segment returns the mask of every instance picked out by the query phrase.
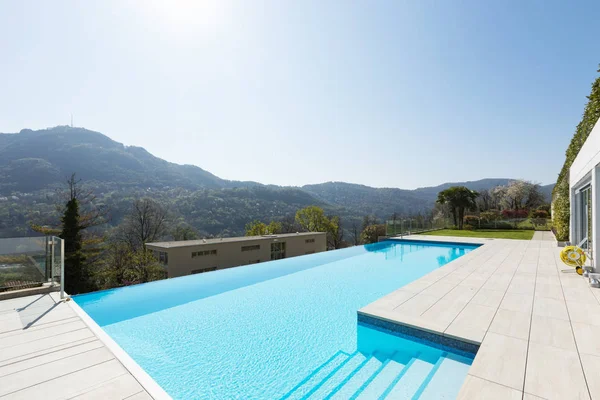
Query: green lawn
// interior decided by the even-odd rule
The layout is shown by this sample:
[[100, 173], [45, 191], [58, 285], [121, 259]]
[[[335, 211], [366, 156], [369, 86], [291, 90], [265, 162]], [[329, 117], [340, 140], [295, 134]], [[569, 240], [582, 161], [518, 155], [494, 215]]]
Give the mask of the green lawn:
[[534, 231], [532, 230], [495, 230], [491, 229], [471, 230], [460, 230], [445, 229], [441, 230], [433, 231], [423, 233], [423, 235], [446, 236], [468, 237], [491, 238], [514, 239], [529, 240], [533, 237]]

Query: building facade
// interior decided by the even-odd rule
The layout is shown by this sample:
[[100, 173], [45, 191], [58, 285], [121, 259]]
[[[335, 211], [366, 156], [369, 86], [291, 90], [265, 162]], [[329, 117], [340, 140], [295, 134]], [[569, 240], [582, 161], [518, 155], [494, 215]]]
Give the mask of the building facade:
[[598, 208], [600, 199], [600, 122], [597, 122], [572, 164], [569, 171], [570, 201], [570, 244], [581, 246], [593, 259], [595, 250], [600, 247], [600, 217]]
[[326, 233], [316, 232], [301, 233], [210, 239], [148, 243], [147, 248], [153, 251], [155, 255], [167, 269], [169, 278], [239, 266], [321, 252], [327, 250], [326, 239]]

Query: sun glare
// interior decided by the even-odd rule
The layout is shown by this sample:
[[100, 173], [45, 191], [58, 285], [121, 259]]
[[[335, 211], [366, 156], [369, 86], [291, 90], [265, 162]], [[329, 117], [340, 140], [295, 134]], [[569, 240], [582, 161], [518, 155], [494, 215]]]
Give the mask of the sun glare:
[[168, 30], [177, 33], [189, 33], [204, 30], [211, 30], [218, 27], [223, 22], [225, 3], [218, 0], [152, 0], [145, 3], [145, 8], [151, 12], [153, 20], [162, 24]]

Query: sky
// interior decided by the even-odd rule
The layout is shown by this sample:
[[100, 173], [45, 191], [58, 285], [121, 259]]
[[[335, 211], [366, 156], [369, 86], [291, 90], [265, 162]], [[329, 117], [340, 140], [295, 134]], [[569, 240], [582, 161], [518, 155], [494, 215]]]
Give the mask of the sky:
[[175, 163], [196, 165], [226, 179], [259, 181], [266, 184], [299, 185], [329, 181], [343, 181], [379, 187], [411, 188], [485, 178], [522, 178], [545, 184], [554, 182], [564, 160], [564, 152], [580, 119], [600, 62], [598, 31], [599, 1], [375, 1], [326, 0], [273, 1], [184, 0], [22, 1], [0, 0], [0, 132], [17, 132], [24, 128], [37, 129], [69, 124], [73, 113], [74, 125], [104, 133], [120, 143], [144, 147], [154, 155]]

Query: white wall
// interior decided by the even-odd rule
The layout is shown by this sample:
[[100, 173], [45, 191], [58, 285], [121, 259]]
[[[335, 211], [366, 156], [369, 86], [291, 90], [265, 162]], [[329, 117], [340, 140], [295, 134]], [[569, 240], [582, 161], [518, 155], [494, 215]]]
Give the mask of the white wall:
[[570, 181], [571, 187], [575, 185], [591, 171], [594, 167], [600, 163], [600, 123], [597, 122], [577, 156], [570, 169]]

